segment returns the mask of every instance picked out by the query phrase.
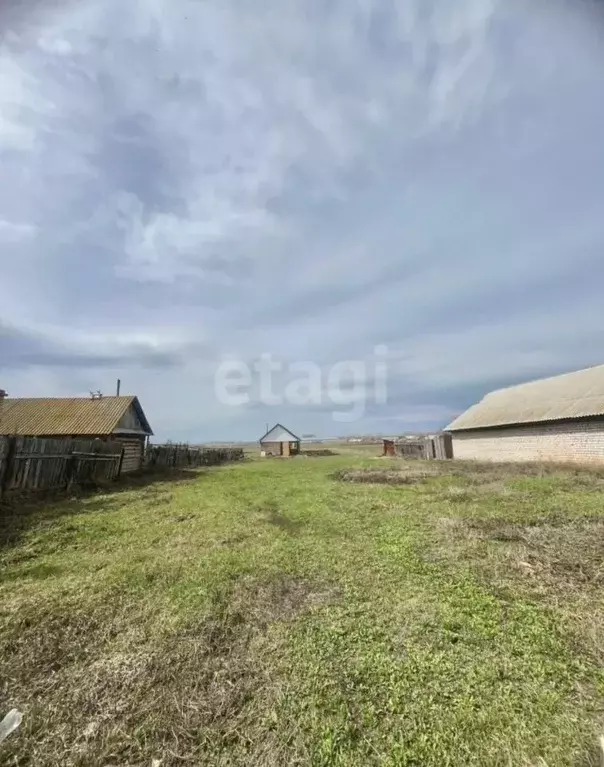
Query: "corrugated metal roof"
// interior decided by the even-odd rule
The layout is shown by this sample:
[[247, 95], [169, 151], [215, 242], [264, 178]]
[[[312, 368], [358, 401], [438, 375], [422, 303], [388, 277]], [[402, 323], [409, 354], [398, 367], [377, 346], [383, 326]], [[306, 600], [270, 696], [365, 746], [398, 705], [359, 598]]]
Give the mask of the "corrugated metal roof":
[[497, 426], [542, 422], [604, 415], [604, 365], [526, 383], [491, 392], [452, 422], [445, 430], [452, 431], [487, 428]]
[[9, 398], [0, 400], [0, 434], [31, 436], [106, 435], [111, 434], [128, 408], [133, 405], [147, 433], [153, 434], [136, 396], [104, 396], [100, 399], [78, 398]]

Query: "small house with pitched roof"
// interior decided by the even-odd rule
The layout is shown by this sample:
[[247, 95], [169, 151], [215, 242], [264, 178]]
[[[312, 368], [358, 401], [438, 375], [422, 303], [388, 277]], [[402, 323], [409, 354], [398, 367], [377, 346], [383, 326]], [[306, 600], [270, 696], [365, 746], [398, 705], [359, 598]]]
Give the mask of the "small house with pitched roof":
[[0, 390], [0, 436], [22, 436], [46, 438], [87, 439], [97, 438], [121, 443], [123, 450], [122, 473], [137, 471], [142, 468], [145, 447], [147, 440], [153, 433], [137, 396], [103, 396], [91, 398], [9, 398], [4, 390]]
[[278, 423], [259, 440], [261, 448], [266, 454], [287, 457], [300, 454], [300, 438], [294, 434], [282, 425]]

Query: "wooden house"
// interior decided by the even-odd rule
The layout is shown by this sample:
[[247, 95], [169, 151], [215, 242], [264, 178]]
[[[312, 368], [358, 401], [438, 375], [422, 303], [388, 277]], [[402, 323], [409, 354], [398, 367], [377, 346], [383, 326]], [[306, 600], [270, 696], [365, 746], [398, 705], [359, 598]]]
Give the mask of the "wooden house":
[[153, 433], [137, 396], [103, 396], [91, 398], [10, 398], [0, 389], [0, 436], [26, 436], [46, 438], [99, 439], [121, 443], [123, 448], [122, 474], [142, 469], [144, 451], [147, 440]]
[[300, 438], [278, 423], [271, 429], [259, 440], [262, 451], [269, 455], [274, 455], [286, 457], [299, 454], [300, 450]]

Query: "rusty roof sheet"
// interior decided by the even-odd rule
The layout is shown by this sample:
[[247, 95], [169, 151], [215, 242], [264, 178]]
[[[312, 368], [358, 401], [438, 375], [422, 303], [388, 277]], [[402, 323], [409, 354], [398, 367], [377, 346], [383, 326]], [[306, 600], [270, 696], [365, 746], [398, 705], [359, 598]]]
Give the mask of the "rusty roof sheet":
[[0, 434], [7, 435], [39, 436], [104, 435], [111, 434], [129, 407], [133, 405], [145, 430], [152, 435], [151, 430], [137, 398], [133, 396], [105, 396], [99, 399], [84, 398], [7, 398], [0, 401]]
[[494, 391], [488, 394], [478, 403], [472, 406], [446, 427], [445, 431], [456, 431], [487, 428], [489, 427], [572, 419], [604, 415], [604, 364], [586, 369], [557, 376], [538, 380]]

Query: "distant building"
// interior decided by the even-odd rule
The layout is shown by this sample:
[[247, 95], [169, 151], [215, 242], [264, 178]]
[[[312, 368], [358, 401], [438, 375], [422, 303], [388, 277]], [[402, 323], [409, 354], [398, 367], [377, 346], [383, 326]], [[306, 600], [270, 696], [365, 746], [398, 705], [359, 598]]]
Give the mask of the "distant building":
[[296, 455], [300, 452], [300, 438], [278, 423], [263, 436], [259, 441], [262, 450], [271, 455], [287, 456]]
[[154, 433], [136, 396], [103, 396], [91, 398], [8, 398], [5, 391], [0, 389], [0, 436], [25, 436], [47, 438], [98, 438], [122, 443], [124, 451], [122, 473], [139, 470], [142, 466], [145, 445], [148, 437]]
[[553, 461], [604, 462], [604, 364], [596, 367], [525, 383], [491, 392], [452, 422], [446, 429], [452, 435], [454, 458], [465, 459], [507, 461]]

